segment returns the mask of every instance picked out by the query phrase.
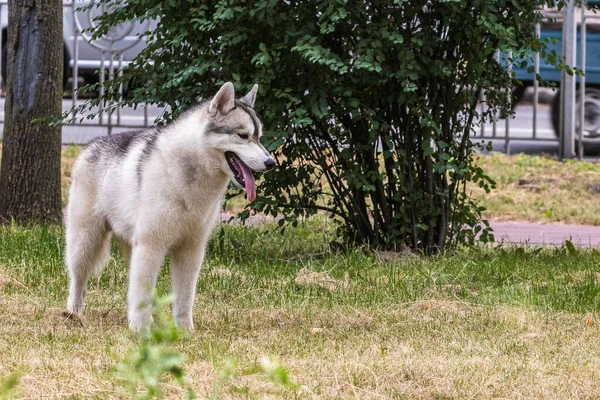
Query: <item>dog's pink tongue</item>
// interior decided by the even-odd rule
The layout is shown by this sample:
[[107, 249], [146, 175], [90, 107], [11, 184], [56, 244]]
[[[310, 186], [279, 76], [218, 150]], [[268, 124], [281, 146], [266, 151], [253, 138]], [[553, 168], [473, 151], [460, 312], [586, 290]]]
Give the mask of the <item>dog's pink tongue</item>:
[[255, 179], [252, 173], [247, 166], [243, 165], [241, 169], [242, 169], [243, 176], [245, 185], [245, 188], [247, 192], [248, 200], [251, 202], [255, 200], [256, 196], [256, 188]]

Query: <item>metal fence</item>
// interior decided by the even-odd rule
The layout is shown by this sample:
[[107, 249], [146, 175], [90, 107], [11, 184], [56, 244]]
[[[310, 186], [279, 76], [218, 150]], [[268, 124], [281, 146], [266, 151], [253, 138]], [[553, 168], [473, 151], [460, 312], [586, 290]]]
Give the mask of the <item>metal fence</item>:
[[[546, 10], [548, 21], [535, 27], [537, 34], [543, 38], [557, 39], [558, 43], [550, 45], [556, 47], [557, 53], [565, 55], [567, 64], [580, 67], [586, 75], [576, 77], [563, 73], [544, 63], [536, 53], [533, 58], [533, 75], [525, 68], [507, 65], [517, 78], [529, 86], [530, 100], [526, 106], [517, 106], [517, 115], [524, 112], [531, 115], [531, 121], [516, 127], [511, 119], [501, 120], [496, 118], [489, 124], [480, 123], [476, 130], [475, 137], [496, 142], [498, 149], [510, 154], [512, 142], [534, 141], [551, 143], [559, 154], [566, 158], [583, 155], [583, 146], [600, 140], [600, 63], [600, 15], [586, 11], [586, 7], [576, 8], [574, 0], [568, 0], [562, 12]], [[106, 4], [90, 7], [96, 0], [64, 0], [63, 5], [65, 63], [68, 67], [65, 72], [69, 80], [66, 84], [67, 94], [63, 100], [63, 112], [80, 105], [86, 100], [79, 98], [77, 90], [81, 80], [95, 79], [102, 83], [119, 75], [128, 64], [146, 45], [142, 33], [153, 28], [152, 22], [126, 24], [113, 27], [107, 34], [97, 38], [92, 35], [95, 26], [94, 16], [109, 11]], [[63, 127], [63, 142], [86, 143], [94, 137], [124, 130], [149, 126], [164, 111], [156, 107], [143, 107], [137, 110], [122, 108], [117, 100], [107, 107], [101, 106], [91, 111], [97, 113], [97, 118], [72, 121]], [[550, 95], [550, 106], [540, 104], [540, 88], [535, 78], [538, 74], [543, 78], [561, 85], [557, 97]], [[0, 0], [0, 42], [5, 47], [8, 21], [7, 0]], [[0, 104], [0, 124], [3, 120], [3, 104]], [[105, 96], [104, 89], [101, 84], [98, 96]], [[481, 98], [481, 108], [485, 108], [485, 98]], [[0, 59], [6, 55], [3, 47]]]

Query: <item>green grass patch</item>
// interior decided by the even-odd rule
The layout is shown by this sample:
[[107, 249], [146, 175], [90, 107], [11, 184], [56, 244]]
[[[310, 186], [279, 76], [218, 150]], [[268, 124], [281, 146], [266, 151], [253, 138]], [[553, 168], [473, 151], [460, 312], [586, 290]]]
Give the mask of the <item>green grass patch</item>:
[[[493, 398], [594, 398], [600, 396], [600, 353], [596, 321], [600, 293], [598, 252], [566, 246], [552, 248], [520, 247], [478, 248], [429, 258], [409, 257], [386, 263], [365, 249], [353, 249], [343, 253], [331, 251], [329, 244], [333, 239], [332, 224], [320, 218], [280, 234], [276, 225], [228, 226], [215, 233], [198, 283], [194, 319], [197, 330], [174, 344], [175, 350], [185, 355], [182, 370], [188, 386], [200, 397], [211, 397], [219, 384], [222, 398]], [[117, 249], [101, 276], [90, 280], [86, 316], [80, 321], [63, 317], [67, 294], [63, 230], [56, 227], [2, 227], [0, 235], [0, 377], [19, 377], [13, 392], [24, 397], [127, 398], [132, 394], [115, 377], [115, 366], [138, 341], [127, 329], [126, 308], [127, 273]], [[265, 357], [276, 357], [291, 381], [300, 384], [293, 390], [269, 381], [260, 373]], [[167, 397], [184, 397], [185, 390], [166, 376], [163, 383]], [[159, 294], [164, 295], [170, 291], [167, 262], [158, 282]], [[226, 381], [219, 380], [224, 369], [233, 371]]]

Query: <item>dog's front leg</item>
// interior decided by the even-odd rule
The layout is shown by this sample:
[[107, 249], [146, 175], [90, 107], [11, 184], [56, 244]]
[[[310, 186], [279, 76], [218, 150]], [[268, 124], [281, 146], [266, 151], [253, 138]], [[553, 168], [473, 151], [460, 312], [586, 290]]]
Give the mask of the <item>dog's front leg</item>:
[[196, 290], [196, 285], [202, 262], [204, 257], [205, 241], [199, 241], [202, 243], [189, 243], [175, 250], [171, 254], [171, 266], [172, 288], [175, 297], [173, 305], [173, 314], [177, 327], [193, 330], [193, 326], [192, 313]]
[[152, 305], [157, 278], [166, 253], [167, 252], [154, 244], [141, 242], [133, 246], [131, 257], [130, 278], [128, 296], [128, 317], [130, 329], [139, 331], [148, 327], [152, 321]]

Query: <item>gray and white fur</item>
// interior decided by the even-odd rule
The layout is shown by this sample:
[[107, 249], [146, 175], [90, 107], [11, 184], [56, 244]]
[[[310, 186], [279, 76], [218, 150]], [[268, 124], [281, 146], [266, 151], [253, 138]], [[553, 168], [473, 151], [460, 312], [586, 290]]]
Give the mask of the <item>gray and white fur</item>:
[[80, 315], [84, 312], [87, 280], [93, 275], [98, 275], [110, 257], [111, 235], [117, 236], [130, 269], [128, 296], [128, 321], [131, 329], [139, 330], [148, 326], [151, 321], [151, 305], [159, 271], [166, 255], [171, 256], [171, 275], [174, 298], [173, 313], [177, 326], [193, 330], [192, 313], [196, 284], [208, 239], [218, 220], [220, 208], [229, 180], [247, 189], [249, 199], [253, 200], [254, 179], [250, 171], [266, 171], [276, 164], [261, 143], [262, 125], [253, 108], [258, 86], [254, 86], [246, 96], [236, 100], [233, 85], [228, 82], [223, 85], [212, 100], [202, 102], [186, 112], [171, 124], [161, 127], [103, 137], [93, 141], [79, 157], [73, 169], [73, 178], [66, 215], [66, 261], [70, 282], [67, 306], [69, 312]]

